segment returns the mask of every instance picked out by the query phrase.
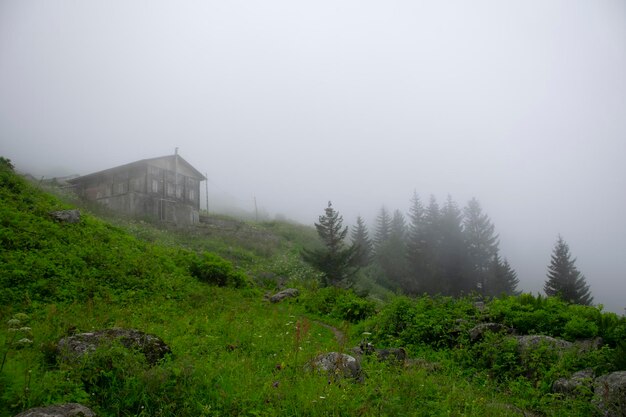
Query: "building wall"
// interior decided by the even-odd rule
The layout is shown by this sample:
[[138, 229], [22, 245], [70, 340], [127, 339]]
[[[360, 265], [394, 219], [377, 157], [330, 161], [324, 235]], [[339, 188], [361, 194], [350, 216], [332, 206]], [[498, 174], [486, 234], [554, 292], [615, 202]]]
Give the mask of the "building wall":
[[[83, 183], [79, 183], [77, 187], [77, 193], [88, 199], [97, 201], [113, 210], [140, 217], [144, 216], [178, 224], [195, 224], [199, 222], [199, 202], [200, 180], [187, 176], [192, 173], [182, 167], [177, 167], [172, 164], [143, 164], [127, 169], [96, 176]], [[177, 172], [168, 168], [177, 168]]]

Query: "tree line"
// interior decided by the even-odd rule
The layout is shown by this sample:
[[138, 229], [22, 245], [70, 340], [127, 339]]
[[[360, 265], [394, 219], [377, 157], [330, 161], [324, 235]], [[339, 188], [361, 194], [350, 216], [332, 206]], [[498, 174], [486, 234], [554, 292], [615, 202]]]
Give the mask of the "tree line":
[[[427, 204], [423, 204], [418, 194], [414, 192], [407, 215], [398, 210], [390, 211], [383, 206], [379, 211], [371, 235], [365, 220], [359, 216], [350, 232], [351, 243], [346, 242], [350, 228], [343, 226], [343, 219], [330, 202], [315, 227], [324, 244], [323, 248], [303, 253], [304, 259], [322, 272], [325, 285], [351, 285], [358, 276], [370, 278], [386, 288], [409, 295], [434, 294], [457, 296], [474, 293], [486, 296], [517, 295], [519, 279], [507, 259], [500, 255], [498, 235], [488, 215], [484, 213], [478, 200], [473, 198], [462, 208], [449, 196], [441, 206], [433, 195]], [[560, 236], [555, 247], [544, 290], [549, 295], [559, 295], [567, 301], [583, 304], [591, 304], [592, 298], [584, 277], [576, 268], [566, 244]]]

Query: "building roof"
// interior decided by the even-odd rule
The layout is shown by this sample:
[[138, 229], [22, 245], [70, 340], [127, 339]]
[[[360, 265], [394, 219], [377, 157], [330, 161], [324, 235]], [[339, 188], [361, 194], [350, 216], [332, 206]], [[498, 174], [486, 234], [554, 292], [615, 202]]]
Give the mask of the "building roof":
[[89, 174], [68, 180], [67, 182], [71, 184], [76, 184], [102, 175], [111, 174], [131, 168], [134, 166], [145, 165], [149, 165], [154, 162], [164, 160], [178, 158], [178, 163], [188, 167], [198, 180], [206, 180], [206, 177], [185, 160], [181, 156], [177, 154], [145, 159], [144, 159], [115, 167]]

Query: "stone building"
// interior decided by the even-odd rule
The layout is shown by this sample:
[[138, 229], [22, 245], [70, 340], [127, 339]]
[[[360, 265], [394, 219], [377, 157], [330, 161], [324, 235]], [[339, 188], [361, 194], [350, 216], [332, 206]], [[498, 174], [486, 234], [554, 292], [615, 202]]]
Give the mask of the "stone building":
[[72, 179], [68, 181], [76, 193], [87, 200], [96, 201], [116, 211], [137, 217], [145, 217], [184, 225], [199, 223], [200, 195], [200, 183], [206, 179], [202, 174], [176, 153], [171, 155], [141, 160]]

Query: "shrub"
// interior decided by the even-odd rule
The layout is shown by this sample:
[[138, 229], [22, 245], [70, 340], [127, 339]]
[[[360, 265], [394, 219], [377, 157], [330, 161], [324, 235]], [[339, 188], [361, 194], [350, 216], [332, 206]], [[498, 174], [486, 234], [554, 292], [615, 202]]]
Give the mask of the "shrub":
[[307, 312], [322, 315], [324, 315], [355, 323], [365, 319], [373, 315], [376, 309], [376, 304], [372, 301], [360, 297], [350, 290], [345, 290], [334, 287], [326, 287], [318, 290], [307, 293], [303, 298], [304, 306]]
[[242, 273], [234, 268], [231, 262], [227, 261], [220, 257], [211, 253], [205, 252], [191, 262], [189, 269], [192, 276], [203, 282], [222, 287], [232, 287], [241, 288], [247, 286], [247, 277]]
[[399, 343], [405, 346], [427, 345], [438, 348], [450, 347], [460, 342], [462, 338], [466, 337], [467, 331], [475, 323], [478, 312], [469, 299], [455, 299], [451, 297], [437, 297], [423, 296], [413, 300], [406, 297], [398, 297], [384, 307], [380, 313], [368, 323], [373, 335], [373, 339], [384, 344], [395, 344]]
[[598, 327], [595, 323], [585, 319], [581, 317], [576, 316], [573, 317], [565, 324], [563, 334], [564, 338], [571, 340], [581, 339], [588, 338], [596, 337], [598, 334]]

